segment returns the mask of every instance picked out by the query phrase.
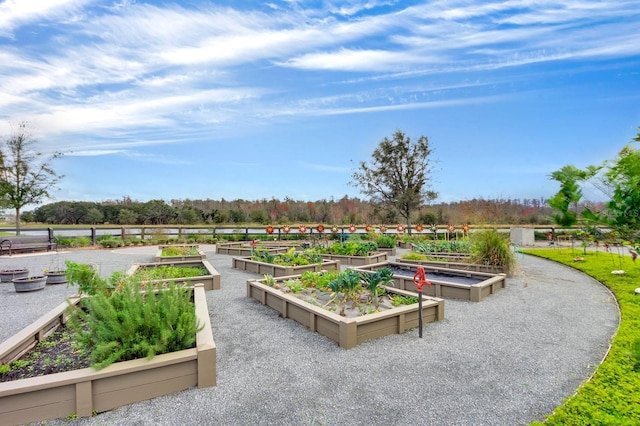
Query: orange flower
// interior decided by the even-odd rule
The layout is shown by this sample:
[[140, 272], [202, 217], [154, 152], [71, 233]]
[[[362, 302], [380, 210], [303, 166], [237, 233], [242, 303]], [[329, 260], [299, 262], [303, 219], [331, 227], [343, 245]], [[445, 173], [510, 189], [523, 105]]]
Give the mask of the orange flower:
[[400, 224], [398, 224], [396, 229], [399, 233], [403, 233], [405, 229], [404, 225]]
[[316, 227], [316, 229], [319, 233], [323, 233], [325, 228], [324, 229], [324, 225], [320, 224]]
[[267, 234], [271, 234], [275, 231], [274, 230], [273, 226], [270, 225], [266, 227], [266, 230]]
[[283, 232], [285, 233], [289, 233], [290, 231], [290, 226], [288, 225], [284, 225], [283, 228]]
[[365, 230], [368, 234], [371, 231], [372, 227], [370, 224], [366, 224], [365, 226]]
[[306, 226], [304, 225], [300, 225], [298, 228], [300, 234], [305, 234], [307, 230]]
[[356, 229], [356, 225], [352, 224], [349, 227], [349, 231], [350, 233], [354, 233], [355, 232], [357, 228]]
[[419, 224], [415, 225], [415, 228], [417, 232], [422, 232], [423, 230], [423, 226], [422, 224]]

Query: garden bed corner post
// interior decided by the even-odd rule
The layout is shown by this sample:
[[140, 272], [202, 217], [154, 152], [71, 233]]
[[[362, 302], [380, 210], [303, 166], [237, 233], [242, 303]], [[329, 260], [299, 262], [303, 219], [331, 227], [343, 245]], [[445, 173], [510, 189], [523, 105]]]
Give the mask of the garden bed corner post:
[[426, 278], [424, 267], [418, 266], [416, 272], [414, 275], [413, 280], [417, 288], [418, 292], [418, 302], [419, 306], [418, 309], [419, 337], [422, 338], [423, 336], [423, 326], [422, 303], [422, 288], [424, 284], [427, 284], [430, 288], [431, 284]]

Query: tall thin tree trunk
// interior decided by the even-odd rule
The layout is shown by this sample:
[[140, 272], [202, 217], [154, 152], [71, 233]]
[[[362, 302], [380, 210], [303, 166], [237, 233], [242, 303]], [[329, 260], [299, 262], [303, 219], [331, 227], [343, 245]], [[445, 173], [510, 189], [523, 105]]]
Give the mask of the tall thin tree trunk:
[[16, 208], [15, 211], [15, 218], [16, 232], [16, 236], [20, 236], [21, 232], [20, 225], [20, 208]]

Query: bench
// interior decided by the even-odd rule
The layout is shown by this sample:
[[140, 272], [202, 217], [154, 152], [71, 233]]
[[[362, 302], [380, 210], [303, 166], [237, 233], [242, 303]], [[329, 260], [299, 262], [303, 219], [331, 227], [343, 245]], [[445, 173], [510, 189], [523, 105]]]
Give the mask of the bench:
[[41, 250], [46, 249], [47, 251], [52, 250], [58, 251], [58, 243], [56, 238], [50, 238], [45, 235], [42, 236], [25, 236], [5, 237], [0, 240], [0, 255], [6, 252], [11, 255], [13, 251], [32, 250]]

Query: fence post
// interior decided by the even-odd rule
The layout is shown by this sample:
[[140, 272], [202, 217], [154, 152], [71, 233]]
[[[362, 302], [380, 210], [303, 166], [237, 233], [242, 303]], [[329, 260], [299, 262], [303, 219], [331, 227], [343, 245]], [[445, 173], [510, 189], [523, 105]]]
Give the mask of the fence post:
[[124, 242], [125, 238], [125, 229], [123, 226], [121, 229], [121, 238]]
[[96, 229], [97, 228], [93, 227], [91, 229], [91, 237], [92, 245], [96, 245]]
[[52, 241], [54, 237], [54, 233], [53, 228], [49, 227], [48, 229], [47, 227], [48, 233], [48, 237], [49, 241]]

